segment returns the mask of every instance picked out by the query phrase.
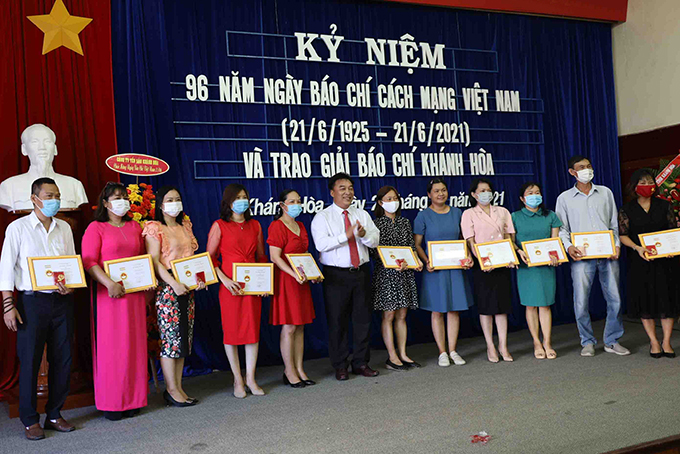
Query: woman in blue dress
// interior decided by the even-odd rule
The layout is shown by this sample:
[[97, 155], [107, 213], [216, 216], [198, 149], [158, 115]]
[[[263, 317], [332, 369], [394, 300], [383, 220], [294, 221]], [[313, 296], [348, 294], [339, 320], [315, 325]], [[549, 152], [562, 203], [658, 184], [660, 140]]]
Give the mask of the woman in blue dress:
[[[432, 329], [439, 352], [438, 364], [443, 367], [449, 366], [452, 360], [456, 365], [465, 365], [465, 361], [456, 351], [460, 323], [459, 312], [469, 309], [473, 301], [468, 282], [461, 269], [443, 270], [433, 270], [427, 253], [429, 241], [456, 240], [461, 239], [460, 221], [463, 212], [459, 209], [448, 205], [448, 187], [442, 178], [434, 178], [428, 183], [427, 192], [431, 203], [429, 207], [419, 213], [414, 222], [414, 238], [418, 254], [426, 266], [427, 272], [423, 274], [420, 303], [420, 308], [431, 311]], [[468, 256], [466, 270], [473, 265], [472, 259]], [[448, 352], [446, 343], [448, 333]], [[446, 313], [446, 324], [444, 319]]]
[[[556, 276], [555, 267], [559, 264], [556, 258], [551, 256], [551, 262], [549, 266], [538, 266], [529, 268], [526, 264], [528, 260], [521, 246], [521, 242], [552, 238], [557, 238], [562, 223], [554, 212], [546, 209], [543, 202], [541, 186], [533, 181], [524, 184], [520, 190], [520, 199], [526, 207], [511, 214], [516, 233], [512, 235], [519, 255], [523, 262], [517, 272], [517, 280], [521, 304], [526, 307], [526, 313], [527, 323], [534, 342], [534, 354], [537, 359], [555, 359], [557, 355], [551, 344], [551, 337], [552, 319], [550, 306], [555, 303], [556, 285]], [[543, 333], [543, 344], [539, 336], [539, 319], [541, 329]]]

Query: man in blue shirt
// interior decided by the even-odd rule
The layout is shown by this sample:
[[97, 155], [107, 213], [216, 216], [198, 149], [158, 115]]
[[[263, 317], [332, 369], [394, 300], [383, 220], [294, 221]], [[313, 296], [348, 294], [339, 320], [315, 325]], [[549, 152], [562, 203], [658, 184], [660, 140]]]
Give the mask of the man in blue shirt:
[[[569, 172], [576, 180], [575, 186], [561, 194], [557, 199], [556, 212], [563, 224], [560, 230], [560, 236], [572, 260], [571, 269], [574, 291], [574, 310], [582, 347], [581, 356], [594, 356], [594, 347], [597, 341], [593, 333], [588, 306], [591, 287], [597, 271], [600, 282], [607, 304], [607, 313], [604, 334], [605, 352], [627, 355], [631, 352], [617, 342], [624, 331], [621, 315], [621, 300], [619, 288], [619, 263], [620, 245], [618, 229], [618, 213], [611, 189], [604, 186], [595, 185], [591, 182], [594, 174], [590, 160], [582, 156], [574, 156], [569, 161]], [[571, 243], [571, 233], [600, 231], [611, 230], [615, 240], [615, 254], [608, 258], [583, 260], [583, 254]]]

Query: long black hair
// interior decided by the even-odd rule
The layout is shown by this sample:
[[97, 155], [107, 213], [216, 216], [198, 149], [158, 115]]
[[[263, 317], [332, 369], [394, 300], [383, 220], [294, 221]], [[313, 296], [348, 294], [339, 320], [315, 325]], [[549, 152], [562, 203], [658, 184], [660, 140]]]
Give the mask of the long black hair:
[[[534, 186], [538, 188], [543, 197], [543, 190], [541, 185], [537, 182], [530, 181], [523, 184], [520, 189], [520, 197], [524, 197], [525, 191], [530, 188]], [[546, 216], [550, 213], [545, 206], [544, 199], [539, 206], [542, 216]]]
[[473, 180], [470, 189], [470, 195], [469, 199], [472, 207], [475, 207], [477, 204], [477, 199], [471, 194], [475, 192], [480, 184], [485, 183], [490, 187], [491, 192], [494, 192], [493, 184], [489, 179], [482, 177]]
[[[179, 189], [171, 185], [167, 185], [162, 187], [156, 192], [155, 199], [155, 220], [160, 222], [164, 225], [167, 225], [165, 221], [164, 216], [162, 209], [164, 196], [165, 197], [170, 191], [174, 190], [181, 196]], [[182, 224], [185, 217], [184, 211], [182, 210], [175, 219], [178, 224]]]
[[[299, 196], [299, 194], [296, 190], [292, 189], [285, 189], [280, 193], [278, 202], [279, 201], [281, 203], [285, 203], [286, 199], [289, 194], [294, 192], [298, 194]], [[277, 208], [276, 212], [274, 216], [274, 220], [276, 220], [280, 219], [283, 214], [283, 210], [280, 205], [281, 204], [277, 204]]]
[[[126, 187], [122, 183], [116, 182], [108, 182], [99, 194], [98, 199], [97, 207], [94, 214], [94, 220], [100, 222], [109, 222], [109, 216], [108, 209], [104, 206], [104, 202], [108, 202], [108, 198], [118, 193], [124, 196], [128, 194]], [[123, 215], [123, 220], [127, 221], [131, 219], [129, 210], [124, 217]]]

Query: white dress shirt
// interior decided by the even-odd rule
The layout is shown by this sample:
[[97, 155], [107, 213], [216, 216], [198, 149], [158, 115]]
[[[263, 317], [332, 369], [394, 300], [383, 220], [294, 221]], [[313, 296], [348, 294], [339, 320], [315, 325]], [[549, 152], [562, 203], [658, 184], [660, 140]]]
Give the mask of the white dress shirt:
[[[345, 232], [345, 221], [342, 208], [334, 204], [315, 215], [311, 225], [311, 232], [316, 248], [319, 252], [319, 261], [324, 265], [345, 268], [352, 268], [350, 250], [347, 236]], [[358, 220], [366, 232], [364, 237], [359, 237], [355, 230], [355, 237], [361, 266], [369, 261], [369, 255], [368, 248], [376, 248], [379, 244], [379, 231], [368, 213], [364, 210], [351, 206], [347, 209], [350, 222], [353, 226]]]
[[53, 217], [48, 231], [47, 232], [35, 213], [31, 212], [30, 214], [14, 221], [7, 227], [0, 260], [0, 291], [11, 291], [15, 288], [20, 291], [28, 291], [32, 289], [27, 257], [75, 255], [75, 247], [71, 227], [64, 221]]

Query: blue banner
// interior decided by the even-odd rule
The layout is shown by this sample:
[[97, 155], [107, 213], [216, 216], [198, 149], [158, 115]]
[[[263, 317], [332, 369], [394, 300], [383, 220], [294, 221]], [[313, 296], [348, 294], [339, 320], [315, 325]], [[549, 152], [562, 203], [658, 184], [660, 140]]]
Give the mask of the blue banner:
[[[281, 189], [294, 188], [303, 196], [305, 213], [300, 218], [308, 229], [312, 216], [331, 201], [326, 178], [340, 170], [356, 177], [357, 204], [371, 211], [376, 191], [385, 184], [395, 185], [404, 199], [404, 215], [412, 220], [427, 204], [425, 185], [434, 176], [442, 176], [449, 182], [450, 204], [466, 209], [470, 182], [476, 175], [492, 178], [497, 190], [494, 202], [513, 211], [520, 208], [518, 189], [528, 179], [541, 182], [548, 207], [553, 208], [556, 197], [574, 183], [567, 171], [567, 160], [576, 153], [591, 157], [599, 183], [610, 187], [620, 197], [619, 169], [610, 28], [609, 24], [357, 1], [263, 0], [255, 2], [128, 0], [113, 3], [113, 56], [119, 153], [153, 154], [170, 163], [170, 172], [149, 181], [155, 186], [170, 183], [178, 185], [203, 251], [211, 223], [218, 218], [222, 191], [231, 181], [245, 184], [250, 193], [253, 211], [266, 233]], [[217, 288], [197, 297], [194, 367], [229, 368], [223, 352]], [[326, 326], [321, 289], [313, 289], [317, 319], [307, 329], [307, 358], [326, 355]], [[559, 269], [555, 323], [574, 322], [568, 264]], [[268, 324], [268, 300], [263, 305], [261, 363], [279, 362], [278, 329]], [[432, 342], [429, 313], [416, 311], [409, 315], [410, 342]], [[481, 333], [474, 308], [461, 318], [462, 337]], [[523, 309], [517, 300], [509, 322], [514, 329], [526, 327]], [[604, 301], [598, 291], [594, 291], [594, 318], [605, 316]], [[375, 347], [382, 345], [377, 314], [373, 331]]]

